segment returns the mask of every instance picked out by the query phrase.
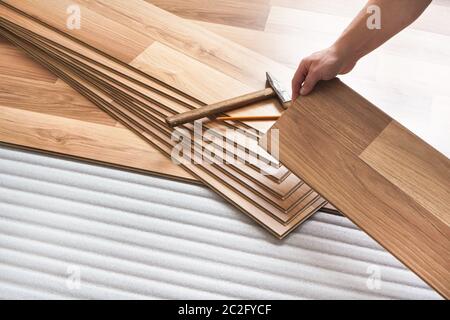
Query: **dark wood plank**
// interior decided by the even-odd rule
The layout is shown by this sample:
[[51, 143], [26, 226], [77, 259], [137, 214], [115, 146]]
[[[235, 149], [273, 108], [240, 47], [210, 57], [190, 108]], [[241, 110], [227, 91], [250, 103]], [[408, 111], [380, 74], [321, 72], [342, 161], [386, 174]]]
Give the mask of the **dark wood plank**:
[[376, 107], [335, 78], [319, 88], [308, 98], [300, 98], [280, 119], [273, 128], [279, 130], [280, 161], [335, 205], [338, 209], [445, 297], [450, 298], [450, 160], [432, 148], [393, 120], [382, 114]]

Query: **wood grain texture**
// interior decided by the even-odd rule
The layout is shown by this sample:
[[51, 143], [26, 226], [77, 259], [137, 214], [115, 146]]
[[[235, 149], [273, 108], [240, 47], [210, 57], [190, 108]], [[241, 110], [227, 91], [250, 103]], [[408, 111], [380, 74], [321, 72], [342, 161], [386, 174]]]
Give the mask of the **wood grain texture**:
[[[7, 107], [0, 103], [0, 133], [2, 137], [2, 143], [51, 153], [60, 156], [68, 156], [91, 162], [95, 159], [95, 163], [124, 168], [135, 171], [167, 176], [187, 181], [192, 181], [193, 177], [180, 167], [174, 166], [171, 172], [167, 172], [167, 164], [169, 160], [157, 150], [153, 148], [127, 129], [56, 116]], [[22, 120], [26, 118], [26, 123]], [[108, 152], [103, 152], [107, 148]], [[135, 157], [130, 157], [131, 153]]]
[[[55, 109], [49, 108], [43, 102], [44, 98], [48, 91], [49, 95], [53, 94], [51, 88], [48, 90], [43, 86], [27, 84], [29, 95], [20, 95], [21, 98], [26, 97], [30, 97], [30, 102], [24, 103], [23, 99], [16, 99], [20, 96], [17, 93], [21, 91], [19, 86], [14, 97], [8, 92], [12, 90], [6, 89], [7, 82], [3, 81], [3, 90], [4, 94], [2, 96], [6, 99], [1, 102], [5, 102], [8, 106], [16, 106], [33, 111], [39, 111], [43, 113], [54, 114], [55, 110], [57, 115], [62, 116], [80, 118], [76, 115], [79, 114], [87, 121], [97, 121], [89, 116], [88, 110], [92, 110], [98, 114], [98, 110], [96, 107], [84, 110], [85, 111], [79, 113], [66, 103], [65, 108], [58, 108], [58, 103], [63, 100], [57, 99], [50, 105], [55, 105]], [[29, 65], [33, 66], [40, 71], [40, 75], [53, 80], [55, 77], [48, 72], [43, 72], [42, 67], [33, 62], [28, 58], [24, 58], [22, 53], [18, 49], [13, 49], [14, 53], [19, 53], [19, 57], [23, 58], [17, 66], [23, 66], [25, 67]], [[170, 176], [174, 173], [179, 173], [181, 170], [170, 161], [166, 161], [165, 170], [161, 170], [161, 173], [166, 173]], [[90, 157], [100, 161], [106, 160], [103, 158], [107, 158], [111, 159], [111, 155], [106, 148], [107, 144], [105, 144], [105, 150], [102, 152], [96, 152], [91, 154]], [[12, 63], [16, 62], [10, 58], [11, 49], [6, 56], [9, 59], [1, 60], [12, 69]], [[33, 90], [41, 93], [42, 100], [33, 101], [33, 105], [31, 107], [31, 101], [34, 95]], [[105, 121], [106, 122], [111, 121], [111, 118], [103, 113], [98, 120], [101, 122]], [[7, 71], [5, 67], [3, 70], [3, 74], [7, 74], [9, 72], [14, 72], [16, 76], [19, 75], [17, 67], [12, 71]], [[125, 166], [127, 162], [133, 163], [132, 159], [129, 161], [124, 161], [123, 158], [113, 162], [118, 165], [122, 160]], [[73, 96], [74, 90], [68, 96], [67, 101], [74, 97], [79, 97], [78, 93]], [[3, 141], [12, 143], [9, 136], [5, 135]], [[180, 175], [184, 178], [187, 177], [194, 180], [189, 174], [184, 173]], [[70, 149], [65, 148], [58, 151], [62, 152], [69, 152]], [[55, 150], [55, 145], [49, 145], [49, 149]], [[28, 73], [32, 72], [33, 68], [26, 68]], [[129, 149], [133, 149], [133, 144], [131, 140]], [[21, 80], [18, 78], [14, 85], [18, 84]], [[23, 126], [22, 129], [28, 128], [31, 126]], [[25, 119], [33, 119], [31, 115]], [[155, 166], [155, 170], [157, 170], [159, 166]], [[203, 90], [203, 92], [208, 92], [208, 90]], [[24, 81], [23, 83], [24, 87], [26, 85]], [[28, 143], [25, 140], [24, 145]], [[85, 157], [90, 155], [84, 154]], [[164, 51], [160, 57], [164, 55]], [[43, 147], [42, 143], [39, 147]], [[79, 123], [80, 127], [83, 124]], [[239, 87], [235, 85], [234, 88]], [[17, 143], [20, 141], [14, 141]]]
[[[146, 69], [145, 71], [147, 71]], [[152, 46], [153, 46], [153, 45], [152, 44]], [[206, 77], [205, 76], [205, 78], [206, 78]], [[208, 80], [209, 80], [209, 79], [208, 78]]]
[[[13, 77], [0, 75], [0, 103], [14, 108], [26, 110], [34, 112], [42, 112], [42, 107], [45, 106], [45, 114], [53, 115], [92, 122], [114, 126], [117, 122], [109, 117], [105, 117], [104, 113], [90, 103], [86, 99], [75, 92], [69, 87], [63, 84], [59, 80], [53, 83], [31, 80], [27, 80], [22, 77]], [[65, 107], [71, 108], [69, 114]]]
[[265, 25], [270, 6], [270, 0], [255, 0], [251, 1], [231, 0], [218, 0], [214, 1], [194, 0], [187, 1], [173, 0], [146, 0], [146, 1], [174, 14], [184, 18], [211, 22], [228, 25], [239, 26], [254, 29], [263, 30]]
[[[194, 60], [193, 58], [194, 56], [190, 54], [185, 54], [184, 48], [179, 48], [177, 47], [174, 51], [175, 46], [167, 42], [164, 45], [160, 42], [153, 42], [151, 46], [152, 50], [148, 50], [153, 53], [152, 54], [156, 55], [155, 62], [156, 63], [157, 61], [164, 66], [160, 69], [161, 71], [158, 70], [158, 76], [164, 74], [168, 76], [168, 78], [172, 77], [172, 78], [176, 77], [176, 83], [185, 83], [179, 86], [186, 90], [187, 86], [186, 84], [189, 82], [190, 77], [189, 73], [183, 72], [179, 68], [174, 72], [169, 67], [167, 61], [165, 63], [163, 58], [168, 53], [172, 52], [174, 56], [170, 56], [170, 60], [177, 61], [179, 66], [191, 66], [191, 62], [187, 64], [185, 63], [185, 58], [193, 59], [193, 60], [200, 61], [196, 57]], [[309, 2], [305, 2], [299, 1], [292, 5], [292, 3], [287, 3], [281, 4], [275, 1], [272, 1], [271, 6], [283, 6], [287, 9], [294, 7], [298, 9], [305, 10], [310, 10], [310, 12], [323, 12], [323, 6], [320, 5], [320, 3], [316, 4], [316, 3], [313, 4]], [[215, 87], [216, 90], [216, 98], [213, 96], [208, 99], [221, 99], [224, 97], [230, 97], [229, 93], [224, 90], [217, 90], [218, 86], [216, 85], [206, 85], [203, 89], [203, 84], [198, 84], [198, 86], [190, 86], [191, 90], [197, 88], [202, 88], [201, 92], [206, 93], [213, 92]], [[283, 40], [278, 42], [283, 43], [283, 41], [287, 41], [289, 43], [289, 47], [292, 47], [292, 39], [291, 35], [287, 36], [286, 38], [279, 34], [275, 33], [268, 32], [268, 33], [263, 34], [269, 36], [266, 38], [262, 37], [258, 38], [258, 43], [265, 43], [263, 42], [271, 43], [272, 39], [279, 37]], [[307, 51], [310, 46], [309, 42], [302, 38], [301, 46], [295, 46], [297, 51], [297, 58], [294, 58], [292, 63], [294, 66], [295, 60], [300, 58], [299, 53], [305, 54], [309, 53]], [[241, 14], [239, 10], [235, 10], [233, 14], [231, 9], [224, 14], [230, 16], [229, 23], [227, 24], [234, 24], [235, 19], [231, 18], [232, 14], [237, 15]], [[193, 11], [199, 5], [192, 2], [184, 2], [183, 5], [189, 8]], [[254, 12], [255, 16], [259, 14], [262, 16], [261, 21], [267, 17], [267, 12], [258, 11], [258, 8], [254, 7]], [[267, 49], [262, 46], [256, 46], [254, 50], [258, 49], [261, 54], [267, 55]], [[193, 68], [190, 68], [194, 71], [198, 68], [205, 66], [211, 67], [204, 63], [200, 63], [194, 66], [192, 63]], [[214, 6], [206, 7], [202, 9], [206, 16], [209, 10], [214, 10]], [[238, 85], [234, 85], [230, 87], [233, 91], [240, 86], [243, 82]], [[312, 37], [318, 38], [317, 34], [312, 34], [311, 30], [308, 30]], [[253, 43], [254, 39], [250, 36], [247, 43]], [[210, 76], [206, 82], [214, 83]], [[234, 33], [234, 39], [233, 40], [237, 37], [239, 37], [239, 33]], [[254, 90], [255, 87], [251, 88], [252, 85], [248, 86], [248, 90]], [[350, 15], [344, 15], [347, 16], [351, 16], [351, 9], [347, 9]], [[227, 4], [224, 5], [232, 9], [233, 5], [228, 6]], [[298, 51], [299, 49], [308, 48], [303, 51]], [[336, 13], [339, 13], [339, 8], [336, 8]], [[352, 5], [351, 8], [356, 8], [356, 5]], [[280, 61], [284, 61], [285, 59], [281, 57]], [[245, 110], [245, 114], [251, 114], [246, 111]], [[228, 81], [229, 85], [233, 81]], [[217, 96], [220, 92], [222, 96]], [[212, 69], [215, 69], [215, 66], [212, 66]], [[333, 13], [329, 11], [325, 13]], [[245, 44], [244, 40], [241, 44]], [[100, 117], [99, 119], [101, 122], [102, 120]], [[290, 21], [287, 18], [286, 21]], [[258, 29], [257, 27], [252, 29]], [[290, 40], [284, 40], [288, 38]], [[295, 51], [292, 51], [293, 55]], [[259, 114], [257, 111], [255, 114]], [[77, 113], [80, 115], [83, 113]], [[103, 151], [107, 153], [107, 150]], [[62, 115], [61, 113], [57, 115]], [[181, 59], [182, 56], [184, 59]], [[74, 111], [73, 114], [76, 114]], [[156, 46], [153, 44], [157, 44]], [[338, 5], [335, 6], [338, 7]], [[254, 31], [256, 30], [251, 30]], [[57, 109], [52, 109], [55, 110]], [[253, 110], [248, 110], [251, 111]], [[88, 114], [90, 113], [85, 113]]]
[[311, 95], [298, 99], [293, 107], [284, 113], [273, 129], [279, 129], [280, 141], [280, 160], [336, 206], [342, 212], [421, 277], [446, 298], [450, 298], [450, 160], [417, 137], [337, 79], [321, 83]]
[[[31, 36], [31, 33], [19, 33], [19, 34], [33, 41], [38, 41], [40, 45], [46, 48], [45, 50], [51, 54], [57, 53], [59, 59], [64, 59], [67, 63], [71, 63], [75, 62], [75, 66], [82, 72], [91, 72], [101, 76], [110, 81], [115, 81], [113, 85], [116, 85], [118, 81], [123, 88], [130, 94], [133, 89], [135, 98], [139, 99], [143, 103], [147, 103], [141, 97], [142, 95], [150, 100], [150, 96], [145, 96], [147, 93], [151, 94], [152, 101], [159, 104], [151, 107], [157, 108], [159, 113], [160, 120], [170, 115], [168, 112], [182, 112], [186, 111], [186, 106], [182, 105], [175, 101], [170, 101], [170, 106], [164, 106], [164, 100], [161, 100], [161, 97], [150, 91], [144, 86], [140, 86], [135, 83], [130, 82], [129, 73], [125, 73], [125, 75], [112, 74], [111, 71], [104, 69], [99, 69], [99, 66], [83, 60], [76, 60], [80, 57], [74, 55], [72, 51], [62, 51], [59, 46], [56, 46], [50, 42], [44, 41], [36, 35]], [[207, 123], [208, 128], [214, 129], [218, 135], [220, 132], [226, 130], [227, 127], [213, 123]], [[85, 52], [85, 48], [79, 48], [80, 52]], [[259, 148], [255, 143], [254, 147]], [[148, 85], [145, 81], [143, 85]], [[121, 80], [117, 80], [119, 76]], [[16, 34], [19, 31], [15, 30]], [[240, 144], [237, 140], [236, 143]]]
[[[245, 84], [251, 85], [255, 90], [265, 86], [265, 72], [269, 71], [281, 78], [289, 79], [291, 74], [290, 70], [266, 58], [217, 35], [156, 7], [137, 0], [128, 1], [116, 0], [99, 0], [95, 1], [79, 0], [74, 2], [69, 0], [29, 1], [6, 0], [5, 2], [35, 17], [57, 29], [73, 36], [87, 44], [91, 45], [115, 58], [128, 62], [130, 57], [134, 58], [144, 51], [150, 43], [150, 38], [176, 49], [193, 58]], [[66, 8], [72, 3], [77, 3], [81, 6], [86, 17], [94, 16], [99, 21], [103, 21], [101, 28], [91, 24], [91, 18], [87, 22], [86, 27], [78, 30], [68, 30], [66, 26]], [[128, 37], [135, 32], [146, 38], [132, 37], [140, 44], [129, 50], [124, 50], [124, 46], [113, 41], [98, 41], [105, 38], [104, 32], [111, 34], [110, 30], [115, 30], [116, 36], [121, 35]], [[52, 12], [51, 16], [43, 12]], [[122, 51], [127, 51], [126, 57]]]
[[[224, 83], [223, 80], [225, 75], [217, 78], [217, 81], [212, 81], [211, 77], [203, 77], [204, 81], [198, 81], [197, 85], [190, 87], [200, 88], [199, 92], [203, 93], [202, 98], [209, 102], [211, 99], [220, 100], [225, 97], [229, 97], [235, 94], [240, 94], [239, 90], [253, 90], [249, 87], [247, 87], [240, 82], [233, 81], [232, 79]], [[154, 65], [162, 72], [157, 72], [158, 76], [169, 74], [169, 75], [175, 84], [191, 82], [193, 81], [189, 81], [190, 74], [185, 71], [190, 70], [188, 66], [192, 65], [192, 70], [198, 70], [199, 67], [204, 66], [210, 69], [205, 74], [209, 74], [214, 71], [214, 69], [198, 62], [196, 64], [192, 64], [197, 61], [193, 58], [189, 63], [185, 63], [186, 55], [181, 54], [177, 51], [170, 49], [172, 55], [176, 52], [178, 56], [174, 60], [172, 56], [170, 61], [175, 62], [180, 61], [179, 65], [184, 67], [181, 78], [179, 72], [173, 73], [171, 69], [167, 69], [167, 63], [162, 70], [160, 66], [164, 56], [167, 56], [168, 48], [164, 49], [164, 45], [158, 47], [150, 46], [151, 50], [150, 52], [154, 57], [160, 57], [156, 59], [158, 63]], [[219, 90], [217, 83], [221, 83], [226, 86], [227, 90]], [[62, 23], [61, 19], [62, 13], [58, 15], [56, 20]], [[209, 98], [211, 92], [215, 92], [216, 94], [215, 98]], [[128, 59], [121, 57], [120, 52], [116, 57], [121, 58], [125, 61]], [[206, 87], [202, 87], [201, 83], [207, 83]], [[90, 41], [89, 34], [85, 40]], [[186, 86], [181, 86], [183, 90], [186, 90]], [[219, 71], [214, 74], [220, 75]], [[163, 48], [163, 52], [158, 48]], [[147, 55], [146, 51], [142, 54]], [[97, 43], [93, 42], [91, 43], [95, 45]], [[117, 47], [119, 47], [123, 49], [122, 45]], [[180, 60], [178, 57], [184, 57]], [[206, 92], [208, 96], [204, 96]], [[60, 9], [64, 8], [62, 5]], [[55, 9], [53, 6], [51, 10]], [[187, 81], [182, 79], [189, 79]], [[123, 31], [121, 28], [119, 31]], [[229, 93], [233, 92], [232, 95]], [[187, 30], [183, 32], [186, 33]], [[173, 21], [176, 21], [172, 18]]]
[[360, 154], [360, 158], [390, 182], [412, 198], [419, 204], [450, 227], [450, 160], [441, 154], [407, 130], [397, 122], [394, 121], [389, 124], [375, 140]]
[[[6, 21], [1, 21], [4, 36], [22, 48], [57, 75], [72, 85], [94, 103], [152, 145], [168, 155], [175, 143], [171, 138], [171, 131], [165, 126], [164, 119], [168, 112], [177, 112], [181, 110], [152, 99], [152, 104], [146, 104], [144, 100], [149, 97], [143, 96], [145, 84], [141, 87], [131, 84], [129, 75], [116, 73], [112, 78], [110, 67], [94, 63], [79, 52], [85, 54], [86, 48], [78, 48], [78, 54], [73, 53], [74, 47], [70, 50], [45, 40], [53, 31], [44, 29], [40, 35], [20, 28]], [[240, 168], [225, 165], [212, 161], [211, 165], [199, 165], [183, 164], [187, 169], [213, 188], [230, 202], [243, 210], [280, 238], [283, 237], [296, 226], [324, 204], [324, 200], [300, 181], [295, 182], [285, 178], [272, 190], [261, 184], [261, 174]], [[21, 22], [11, 11], [7, 18], [16, 22]], [[195, 152], [203, 152], [202, 147], [193, 144]], [[23, 23], [29, 27], [34, 24], [31, 20]], [[287, 185], [288, 181], [295, 184]]]
[[[344, 77], [345, 81], [362, 93], [386, 112], [443, 152], [449, 155], [450, 151], [447, 137], [450, 126], [447, 108], [449, 99], [447, 82], [450, 52], [450, 42], [445, 29], [448, 25], [445, 13], [449, 8], [448, 1], [435, 1], [415, 25], [406, 29], [374, 53], [360, 61], [352, 73]], [[352, 18], [365, 2], [361, 0], [315, 1], [293, 0], [271, 0], [269, 4], [272, 14], [263, 13], [268, 18], [263, 32], [258, 18], [251, 18], [259, 15], [261, 1], [248, 1], [236, 8], [225, 0], [215, 1], [149, 1], [162, 8], [190, 19], [201, 26], [201, 30], [207, 29], [245, 47], [291, 68], [295, 68], [302, 57], [328, 46], [333, 40], [332, 35], [324, 35], [322, 31], [314, 29], [315, 24], [308, 25], [302, 20], [293, 20], [299, 10], [310, 19], [323, 21], [324, 26], [339, 23], [344, 18]], [[183, 53], [185, 49], [162, 44], [164, 51], [159, 44], [146, 50], [154, 55], [154, 65], [162, 69], [161, 76], [177, 79], [172, 83], [180, 83], [184, 90], [195, 90], [198, 86], [193, 86], [188, 73], [183, 72], [183, 67], [191, 68], [194, 59]], [[28, 57], [18, 65], [8, 58], [0, 61], [6, 67], [3, 71], [16, 74], [37, 68], [36, 76], [54, 77]], [[111, 151], [98, 145], [99, 151], [83, 156], [93, 159], [109, 158], [117, 165], [133, 162], [134, 157], [113, 159]], [[208, 99], [219, 100], [232, 97], [224, 91], [221, 97], [217, 85], [199, 90], [205, 93], [215, 91], [214, 95], [209, 95]], [[47, 151], [60, 149], [59, 155], [70, 155], [74, 150], [52, 143]], [[17, 124], [16, 130], [30, 130], [33, 116], [23, 118], [22, 123]], [[71, 117], [71, 105], [67, 106], [57, 112], [60, 117]], [[164, 57], [168, 52], [177, 56], [169, 58], [178, 66], [169, 68]], [[38, 112], [46, 114], [46, 105], [41, 105]], [[283, 32], [271, 28], [276, 23]], [[80, 131], [83, 131], [84, 121], [79, 121]], [[244, 114], [258, 114], [246, 109]], [[0, 139], [6, 141], [11, 137], [6, 135]], [[191, 70], [206, 65], [199, 63]], [[416, 51], [418, 42], [424, 44]], [[30, 68], [22, 68], [27, 62]], [[25, 139], [22, 143], [31, 147]], [[128, 148], [133, 148], [132, 139]], [[85, 117], [87, 123], [93, 120]], [[248, 88], [248, 92], [258, 88]], [[46, 150], [45, 145], [41, 145], [42, 150]], [[10, 57], [6, 53], [1, 57]], [[228, 79], [227, 84], [234, 83]], [[253, 14], [248, 8], [254, 9]], [[103, 118], [108, 120], [106, 113]], [[233, 91], [238, 86], [233, 85]], [[170, 162], [165, 168], [170, 168]], [[124, 126], [117, 124], [120, 129]], [[323, 19], [325, 13], [327, 21]], [[401, 78], [406, 77], [408, 82]]]
[[[140, 87], [138, 88], [137, 88], [137, 92], [141, 94], [142, 94], [147, 91], [144, 87]], [[167, 113], [168, 112], [161, 109], [159, 111], [164, 117], [170, 115]], [[124, 78], [122, 78], [121, 82], [130, 82], [125, 80], [127, 79]], [[80, 62], [80, 65], [84, 65], [85, 62]], [[176, 109], [179, 110], [183, 111], [186, 109]], [[84, 49], [80, 48], [81, 51], [84, 51], [82, 50]], [[57, 48], [54, 48], [54, 50], [57, 50]], [[181, 105], [180, 108], [183, 108]], [[172, 107], [174, 106], [172, 103]], [[134, 86], [135, 87], [136, 89], [136, 86]]]
[[1, 37], [0, 55], [6, 58], [0, 60], [1, 69], [0, 78], [0, 124], [1, 129], [0, 134], [1, 142], [5, 144], [47, 152], [54, 154], [137, 171], [150, 173], [188, 181], [197, 181], [193, 176], [174, 164], [157, 150], [143, 142], [140, 138], [121, 127], [116, 127], [116, 121], [28, 56], [28, 55]]
[[7, 76], [12, 76], [18, 78], [24, 79], [24, 83], [28, 80], [36, 80], [37, 83], [42, 83], [42, 85], [50, 83], [52, 84], [56, 82], [57, 78], [31, 59], [23, 52], [19, 50], [0, 35], [0, 50], [2, 58], [0, 61], [0, 74], [2, 77]]

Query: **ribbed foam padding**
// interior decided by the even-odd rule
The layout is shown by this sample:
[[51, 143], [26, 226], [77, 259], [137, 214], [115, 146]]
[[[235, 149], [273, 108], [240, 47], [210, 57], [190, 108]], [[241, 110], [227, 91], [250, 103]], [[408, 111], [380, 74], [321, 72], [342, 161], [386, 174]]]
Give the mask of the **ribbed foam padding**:
[[[161, 298], [200, 299], [233, 298], [256, 299], [292, 299], [303, 298], [336, 299], [400, 298], [411, 299], [440, 299], [439, 295], [347, 219], [342, 217], [319, 212], [283, 241], [278, 241], [246, 217], [206, 188], [201, 186], [35, 154], [2, 147], [0, 151], [0, 298], [75, 298], [122, 299]], [[374, 270], [379, 271], [380, 281], [372, 279]]]

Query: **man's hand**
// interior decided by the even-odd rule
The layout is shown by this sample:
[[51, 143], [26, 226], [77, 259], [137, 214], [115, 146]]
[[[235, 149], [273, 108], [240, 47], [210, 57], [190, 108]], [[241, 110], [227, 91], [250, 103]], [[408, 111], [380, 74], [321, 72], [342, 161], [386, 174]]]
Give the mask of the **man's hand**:
[[306, 95], [311, 92], [318, 81], [323, 80], [331, 80], [339, 74], [344, 74], [350, 72], [356, 63], [356, 61], [346, 61], [349, 59], [344, 59], [345, 55], [333, 47], [331, 47], [315, 53], [303, 59], [300, 64], [292, 80], [292, 102], [300, 95]]
[[[309, 94], [319, 80], [329, 80], [340, 74], [344, 74], [350, 72], [358, 60], [365, 55], [374, 50], [414, 21], [425, 9], [431, 2], [431, 0], [417, 0], [413, 1], [407, 0], [370, 0], [359, 13], [336, 41], [330, 48], [318, 52], [302, 60], [292, 80], [292, 100], [295, 101], [299, 94], [304, 95]], [[372, 15], [370, 8], [376, 5], [380, 10], [382, 19], [380, 28], [369, 29], [367, 25], [368, 18]]]

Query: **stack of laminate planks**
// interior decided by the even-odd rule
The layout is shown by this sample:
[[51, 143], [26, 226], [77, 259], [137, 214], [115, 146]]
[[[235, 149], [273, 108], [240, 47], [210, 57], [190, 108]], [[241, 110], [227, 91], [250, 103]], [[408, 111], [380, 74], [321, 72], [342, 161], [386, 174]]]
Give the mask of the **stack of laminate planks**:
[[138, 137], [104, 112], [13, 44], [0, 36], [0, 106], [0, 143], [17, 148], [22, 148], [61, 157], [68, 157], [79, 160], [136, 171], [146, 174], [159, 175], [173, 179], [179, 179], [193, 183], [199, 183], [190, 174], [179, 166], [172, 163], [170, 159]]
[[[154, 70], [149, 34], [164, 38], [170, 46], [184, 46], [188, 43], [196, 50], [194, 42], [188, 42], [188, 30], [181, 31], [168, 24], [173, 17], [142, 1], [77, 1], [82, 15], [82, 28], [72, 31], [66, 27], [67, 9], [73, 1], [6, 1], [1, 3], [0, 31], [2, 35], [36, 60], [117, 121], [169, 157], [180, 143], [172, 138], [173, 131], [165, 123], [165, 117], [199, 107], [212, 101], [198, 99], [192, 92], [186, 92], [168, 81]], [[253, 218], [279, 238], [283, 237], [312, 214], [325, 205], [326, 201], [302, 181], [258, 146], [260, 132], [255, 129], [264, 129], [268, 124], [256, 123], [254, 128], [244, 123], [232, 122], [218, 123], [203, 120], [201, 127], [209, 142], [182, 139], [193, 135], [195, 128], [190, 124], [184, 126], [180, 137], [192, 153], [183, 153], [182, 167], [215, 190], [231, 203]], [[205, 60], [225, 68], [233, 51], [223, 52], [200, 52]], [[228, 68], [233, 77], [255, 81], [244, 65], [242, 69]], [[253, 107], [253, 113], [274, 112], [274, 103]], [[230, 81], [221, 85], [230, 85], [237, 95], [251, 88]], [[205, 71], [215, 75], [218, 71], [204, 66], [199, 66], [198, 72], [208, 80], [212, 77], [201, 73]], [[151, 28], [144, 19], [160, 21], [160, 29]], [[170, 65], [172, 51], [167, 49], [166, 63]], [[225, 134], [234, 129], [235, 136], [231, 139]], [[218, 141], [223, 141], [232, 148], [224, 148]], [[197, 157], [204, 161], [194, 163]]]

